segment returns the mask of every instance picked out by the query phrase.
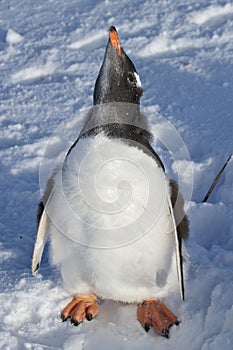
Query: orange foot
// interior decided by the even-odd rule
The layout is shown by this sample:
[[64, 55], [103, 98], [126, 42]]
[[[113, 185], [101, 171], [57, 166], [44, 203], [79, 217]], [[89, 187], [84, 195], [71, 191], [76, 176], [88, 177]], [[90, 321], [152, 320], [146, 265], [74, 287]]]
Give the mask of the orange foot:
[[71, 319], [71, 323], [77, 326], [81, 323], [82, 323], [85, 318], [90, 321], [98, 314], [98, 308], [97, 297], [94, 295], [78, 295], [73, 298], [73, 299], [63, 310], [61, 314], [62, 321], [66, 321], [69, 317]]
[[137, 312], [137, 319], [145, 329], [148, 332], [151, 326], [161, 335], [167, 338], [169, 337], [169, 329], [173, 324], [177, 325], [180, 323], [175, 315], [164, 305], [157, 299], [150, 299], [144, 301], [138, 305]]

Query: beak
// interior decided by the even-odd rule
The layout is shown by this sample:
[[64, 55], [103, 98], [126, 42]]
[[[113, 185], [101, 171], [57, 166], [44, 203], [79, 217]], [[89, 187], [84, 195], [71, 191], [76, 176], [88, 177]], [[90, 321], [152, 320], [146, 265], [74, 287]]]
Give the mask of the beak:
[[111, 45], [117, 49], [117, 52], [120, 57], [122, 57], [122, 50], [120, 44], [119, 38], [118, 35], [116, 28], [113, 26], [111, 26], [109, 30], [109, 39], [111, 43]]

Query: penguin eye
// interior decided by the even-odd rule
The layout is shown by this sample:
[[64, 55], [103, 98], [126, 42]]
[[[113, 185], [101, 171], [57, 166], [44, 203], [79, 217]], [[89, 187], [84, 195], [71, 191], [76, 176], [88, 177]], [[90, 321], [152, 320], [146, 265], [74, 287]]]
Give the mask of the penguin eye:
[[135, 80], [134, 74], [131, 72], [130, 73], [129, 71], [128, 76], [127, 78], [130, 83], [133, 83]]

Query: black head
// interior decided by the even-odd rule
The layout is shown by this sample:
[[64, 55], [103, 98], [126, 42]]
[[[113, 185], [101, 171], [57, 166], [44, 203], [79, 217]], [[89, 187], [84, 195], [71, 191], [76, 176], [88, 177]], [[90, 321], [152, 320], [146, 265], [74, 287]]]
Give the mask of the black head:
[[109, 30], [109, 40], [106, 49], [104, 60], [97, 78], [94, 91], [94, 104], [117, 102], [121, 102], [139, 104], [142, 93], [142, 90], [139, 76], [134, 65], [121, 46], [116, 29], [112, 26]]

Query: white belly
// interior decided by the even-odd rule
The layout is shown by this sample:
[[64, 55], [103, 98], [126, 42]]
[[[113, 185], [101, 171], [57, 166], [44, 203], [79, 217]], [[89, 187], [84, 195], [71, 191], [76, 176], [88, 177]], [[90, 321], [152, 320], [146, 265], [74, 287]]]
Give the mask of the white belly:
[[72, 150], [63, 168], [57, 173], [53, 194], [47, 211], [53, 225], [51, 229], [52, 257], [53, 262], [60, 267], [62, 276], [67, 289], [75, 293], [94, 293], [101, 297], [129, 302], [139, 301], [145, 298], [166, 296], [171, 287], [172, 266], [175, 246], [174, 234], [168, 206], [169, 188], [167, 179], [154, 160], [142, 151], [116, 140], [110, 140], [99, 134], [97, 137], [80, 140]]

